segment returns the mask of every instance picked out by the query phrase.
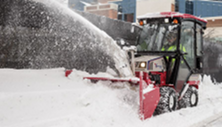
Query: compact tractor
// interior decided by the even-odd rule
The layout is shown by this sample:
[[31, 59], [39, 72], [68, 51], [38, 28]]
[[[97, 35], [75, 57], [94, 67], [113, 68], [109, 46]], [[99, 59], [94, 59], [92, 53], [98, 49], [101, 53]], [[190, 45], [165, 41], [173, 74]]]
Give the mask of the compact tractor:
[[95, 80], [106, 80], [114, 82], [128, 82], [139, 86], [140, 104], [140, 115], [142, 120], [149, 118], [151, 116], [173, 111], [181, 108], [197, 106], [198, 100], [198, 91], [200, 80], [200, 74], [202, 73], [203, 65], [203, 31], [206, 27], [206, 21], [193, 15], [170, 12], [164, 12], [160, 13], [156, 13], [148, 14], [138, 17], [138, 25], [133, 24], [131, 28], [140, 27], [140, 33], [138, 36], [136, 45], [136, 50], [131, 50], [131, 60], [132, 70], [136, 78], [126, 79], [128, 78], [117, 78], [95, 77], [85, 77], [86, 79]]

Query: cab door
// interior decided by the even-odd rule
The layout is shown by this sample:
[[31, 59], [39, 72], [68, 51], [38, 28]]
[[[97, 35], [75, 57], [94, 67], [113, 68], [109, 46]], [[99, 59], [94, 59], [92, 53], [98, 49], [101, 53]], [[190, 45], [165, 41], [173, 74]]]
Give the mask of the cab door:
[[202, 26], [198, 24], [197, 23], [195, 28], [196, 30], [196, 62], [195, 60], [196, 64], [195, 62], [196, 66], [196, 71], [193, 72], [198, 73], [202, 73], [203, 71], [203, 35]]
[[[184, 54], [179, 57], [181, 58], [177, 60], [177, 65], [179, 65], [178, 70], [177, 78], [176, 81], [175, 88], [177, 92], [181, 92], [181, 91], [192, 73], [191, 73], [196, 67], [196, 58], [195, 39], [196, 41], [195, 32], [195, 26], [194, 28], [195, 23], [190, 21], [185, 21], [183, 22], [182, 22], [180, 30], [180, 41], [179, 39], [180, 44], [179, 47], [184, 47], [184, 48], [180, 48], [180, 52]], [[185, 48], [185, 50], [183, 49]], [[182, 49], [184, 50], [181, 50]]]

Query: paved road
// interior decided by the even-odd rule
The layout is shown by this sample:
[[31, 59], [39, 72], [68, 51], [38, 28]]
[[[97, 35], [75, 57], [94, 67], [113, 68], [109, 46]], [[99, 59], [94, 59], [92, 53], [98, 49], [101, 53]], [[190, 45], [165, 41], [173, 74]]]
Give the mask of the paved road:
[[203, 127], [222, 127], [222, 116], [220, 116], [215, 119], [209, 122], [202, 126]]
[[218, 113], [217, 115], [210, 117], [207, 119], [197, 123], [190, 127], [222, 127], [222, 112]]

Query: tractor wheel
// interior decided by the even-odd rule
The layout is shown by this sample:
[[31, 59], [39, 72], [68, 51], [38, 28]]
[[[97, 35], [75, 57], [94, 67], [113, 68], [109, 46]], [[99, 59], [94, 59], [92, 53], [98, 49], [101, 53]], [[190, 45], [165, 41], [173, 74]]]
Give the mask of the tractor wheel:
[[162, 113], [164, 113], [173, 111], [177, 109], [177, 98], [176, 93], [174, 89], [170, 87], [161, 87], [160, 90], [160, 99], [158, 104], [155, 110], [154, 115], [164, 114]]
[[198, 93], [197, 89], [193, 86], [189, 86], [188, 90], [187, 90], [182, 99], [178, 102], [179, 106], [179, 108], [193, 107], [197, 105], [198, 101]]

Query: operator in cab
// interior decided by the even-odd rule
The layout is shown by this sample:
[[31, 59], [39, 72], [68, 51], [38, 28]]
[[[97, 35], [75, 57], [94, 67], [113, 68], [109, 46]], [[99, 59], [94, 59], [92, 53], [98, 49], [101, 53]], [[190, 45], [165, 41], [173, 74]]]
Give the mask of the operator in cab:
[[[168, 32], [166, 37], [167, 41], [168, 42], [164, 45], [163, 46], [161, 50], [162, 51], [175, 51], [177, 47], [177, 38], [178, 34], [177, 36], [177, 30], [176, 29], [172, 31], [170, 31]], [[180, 50], [184, 52], [186, 52], [186, 51], [185, 47], [180, 44]]]
[[[173, 30], [168, 32], [166, 36], [167, 43], [164, 45], [163, 46], [161, 50], [162, 51], [175, 51], [177, 48], [177, 39], [178, 35], [177, 33], [177, 29], [175, 29]], [[186, 52], [186, 48], [181, 44], [180, 45], [180, 51], [184, 52], [184, 53]], [[172, 60], [173, 64], [175, 61], [174, 57]], [[168, 61], [169, 59], [168, 55], [167, 57], [166, 57]], [[182, 64], [185, 62], [181, 61]]]

